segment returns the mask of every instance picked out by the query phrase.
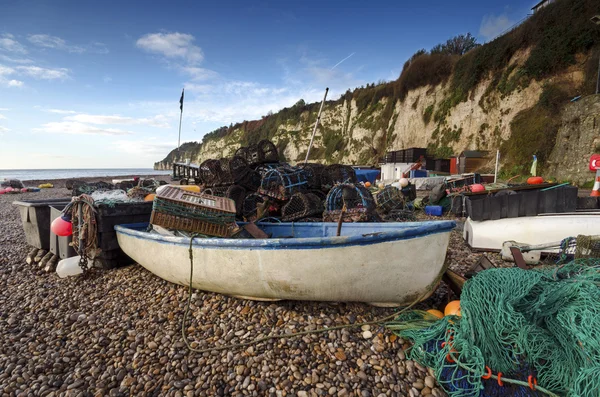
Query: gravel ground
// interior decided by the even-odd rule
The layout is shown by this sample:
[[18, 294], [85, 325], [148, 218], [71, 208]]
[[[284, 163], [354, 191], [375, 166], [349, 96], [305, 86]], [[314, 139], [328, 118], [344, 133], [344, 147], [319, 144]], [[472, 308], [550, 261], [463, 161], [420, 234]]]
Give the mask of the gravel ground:
[[[26, 244], [18, 209], [11, 205], [12, 200], [54, 198], [70, 196], [68, 189], [60, 187], [30, 194], [0, 195], [0, 366], [0, 394], [4, 396], [124, 396], [129, 395], [218, 396], [393, 396], [444, 395], [427, 369], [405, 358], [406, 343], [379, 326], [339, 330], [315, 335], [265, 342], [247, 349], [200, 354], [190, 353], [182, 341], [180, 328], [187, 297], [187, 289], [167, 282], [136, 265], [108, 271], [94, 271], [87, 277], [60, 279], [54, 274], [48, 274], [24, 262], [29, 248]], [[197, 290], [193, 297], [192, 314], [188, 326], [189, 338], [200, 348], [251, 340], [260, 335], [287, 333], [373, 320], [393, 313], [395, 309], [384, 309], [356, 303], [281, 302], [273, 303], [253, 302]], [[452, 233], [449, 254], [452, 268], [461, 273], [477, 261], [479, 255], [471, 253], [460, 236], [460, 230]], [[443, 285], [423, 304], [422, 308], [442, 307], [450, 298]], [[56, 186], [64, 186], [63, 182], [54, 180]]]

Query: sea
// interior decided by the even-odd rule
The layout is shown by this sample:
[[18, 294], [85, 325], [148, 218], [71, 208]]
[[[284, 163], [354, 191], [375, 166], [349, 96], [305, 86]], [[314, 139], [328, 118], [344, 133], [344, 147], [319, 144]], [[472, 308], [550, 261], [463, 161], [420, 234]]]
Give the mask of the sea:
[[22, 181], [33, 180], [41, 180], [64, 179], [75, 178], [98, 177], [125, 176], [140, 176], [163, 175], [168, 175], [172, 172], [168, 170], [156, 170], [149, 168], [109, 168], [105, 169], [46, 169], [0, 170], [0, 180], [7, 179], [18, 179]]

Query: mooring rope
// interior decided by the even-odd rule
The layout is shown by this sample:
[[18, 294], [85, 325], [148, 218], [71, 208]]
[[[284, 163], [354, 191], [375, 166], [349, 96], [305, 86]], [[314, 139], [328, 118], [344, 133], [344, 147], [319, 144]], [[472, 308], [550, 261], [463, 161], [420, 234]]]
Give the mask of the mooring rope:
[[322, 333], [342, 329], [361, 327], [364, 325], [377, 325], [383, 323], [396, 317], [400, 314], [410, 309], [432, 292], [432, 287], [428, 288], [426, 292], [404, 308], [392, 314], [376, 320], [352, 324], [347, 324], [330, 327], [298, 332], [290, 334], [283, 334], [271, 335], [255, 339], [251, 341], [207, 348], [203, 349], [197, 349], [191, 346], [185, 331], [186, 329], [187, 318], [191, 309], [193, 270], [193, 252], [192, 248], [194, 238], [198, 236], [193, 234], [190, 238], [189, 252], [190, 264], [190, 276], [188, 288], [188, 298], [181, 328], [182, 337], [187, 348], [191, 351], [197, 353], [204, 353], [217, 351], [230, 350], [256, 345], [269, 340], [280, 339], [287, 339], [305, 335]]

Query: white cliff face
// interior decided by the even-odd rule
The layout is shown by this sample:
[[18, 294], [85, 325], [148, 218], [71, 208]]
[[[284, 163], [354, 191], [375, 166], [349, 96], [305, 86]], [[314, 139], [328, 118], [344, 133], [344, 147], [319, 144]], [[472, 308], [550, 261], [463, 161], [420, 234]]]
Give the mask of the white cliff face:
[[[444, 101], [451, 95], [449, 83], [418, 88], [409, 92], [403, 101], [396, 101], [386, 119], [384, 113], [388, 98], [384, 98], [359, 112], [355, 100], [326, 103], [311, 151], [311, 161], [365, 165], [376, 164], [379, 157], [387, 151], [413, 147], [445, 148], [445, 153], [458, 154], [464, 150], [486, 150], [495, 151], [511, 134], [510, 123], [518, 113], [532, 107], [538, 103], [544, 84], [550, 81], [577, 86], [582, 80], [584, 73], [575, 66], [548, 81], [532, 81], [524, 88], [517, 88], [504, 95], [495, 87], [489, 87], [491, 79], [479, 84], [469, 95], [468, 99], [451, 107], [440, 121], [434, 117], [444, 105]], [[317, 115], [318, 107], [313, 107], [311, 112], [305, 111], [297, 119], [289, 120], [275, 127], [273, 142], [282, 151], [286, 160], [293, 164], [304, 161]], [[191, 162], [200, 163], [206, 159], [232, 156], [241, 145], [244, 132], [241, 127], [230, 132], [223, 138], [209, 140], [196, 149]], [[517, 65], [527, 59], [527, 50], [514, 56], [511, 65]], [[163, 161], [156, 164], [158, 168], [170, 168], [172, 164]], [[177, 161], [183, 161], [185, 154], [173, 157]], [[518, 68], [513, 67], [507, 77], [512, 77]], [[429, 113], [429, 121], [423, 116]]]

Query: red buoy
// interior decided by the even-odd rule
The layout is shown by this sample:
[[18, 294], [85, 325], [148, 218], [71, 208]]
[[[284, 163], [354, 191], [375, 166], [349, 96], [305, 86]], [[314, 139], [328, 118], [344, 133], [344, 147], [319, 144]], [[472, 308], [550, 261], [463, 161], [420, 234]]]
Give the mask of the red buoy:
[[63, 219], [62, 217], [58, 217], [52, 222], [51, 227], [51, 231], [58, 236], [68, 236], [72, 234], [72, 223]]

